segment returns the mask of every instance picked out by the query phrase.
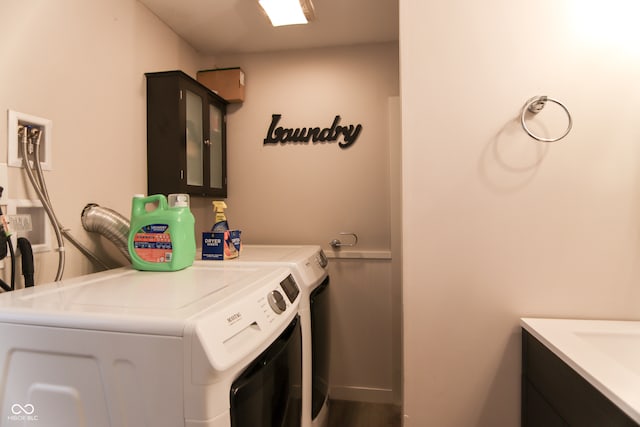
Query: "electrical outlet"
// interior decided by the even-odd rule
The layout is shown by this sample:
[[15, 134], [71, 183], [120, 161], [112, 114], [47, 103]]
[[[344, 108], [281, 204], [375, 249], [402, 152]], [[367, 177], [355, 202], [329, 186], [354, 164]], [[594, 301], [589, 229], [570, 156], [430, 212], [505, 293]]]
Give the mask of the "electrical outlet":
[[10, 229], [12, 233], [23, 233], [32, 231], [33, 227], [32, 218], [30, 214], [16, 214], [14, 215], [7, 215]]
[[22, 142], [18, 136], [20, 126], [25, 126], [38, 128], [42, 133], [39, 150], [40, 163], [43, 170], [52, 170], [52, 122], [51, 120], [11, 110], [8, 110], [8, 165], [14, 167], [23, 167]]

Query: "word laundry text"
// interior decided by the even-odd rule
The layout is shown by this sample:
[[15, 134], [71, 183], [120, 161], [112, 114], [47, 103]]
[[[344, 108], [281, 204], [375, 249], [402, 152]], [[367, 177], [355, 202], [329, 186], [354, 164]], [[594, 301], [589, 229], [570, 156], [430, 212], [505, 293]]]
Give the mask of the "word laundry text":
[[292, 143], [295, 144], [308, 144], [311, 140], [314, 144], [320, 142], [325, 143], [327, 142], [332, 143], [337, 141], [340, 137], [344, 140], [338, 143], [339, 147], [343, 149], [347, 148], [353, 144], [357, 139], [362, 129], [362, 124], [343, 126], [339, 125], [341, 117], [336, 115], [330, 127], [322, 129], [318, 127], [300, 128], [285, 128], [277, 126], [282, 116], [281, 114], [273, 114], [266, 138], [264, 140], [264, 145], [281, 143], [282, 144]]

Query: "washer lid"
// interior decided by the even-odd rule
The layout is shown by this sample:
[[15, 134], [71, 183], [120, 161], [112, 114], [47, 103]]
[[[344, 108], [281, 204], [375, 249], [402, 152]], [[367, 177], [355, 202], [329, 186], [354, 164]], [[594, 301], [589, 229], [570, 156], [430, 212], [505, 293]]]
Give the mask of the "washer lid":
[[[230, 260], [220, 261], [225, 264], [244, 265], [285, 265], [290, 267], [294, 270], [298, 283], [302, 287], [304, 292], [308, 292], [320, 284], [328, 274], [327, 259], [321, 247], [317, 245], [243, 245], [240, 255], [236, 258]], [[196, 261], [193, 265], [203, 265], [211, 261]]]
[[239, 257], [228, 261], [233, 262], [269, 262], [292, 263], [304, 260], [316, 254], [321, 250], [320, 246], [312, 245], [244, 245]]
[[0, 295], [0, 322], [63, 327], [182, 336], [186, 321], [204, 310], [219, 309], [234, 298], [239, 298], [245, 290], [271, 282], [277, 283], [286, 268], [273, 266], [253, 266], [217, 264], [195, 266], [176, 272], [146, 272], [134, 270], [129, 267], [93, 274], [16, 291]]

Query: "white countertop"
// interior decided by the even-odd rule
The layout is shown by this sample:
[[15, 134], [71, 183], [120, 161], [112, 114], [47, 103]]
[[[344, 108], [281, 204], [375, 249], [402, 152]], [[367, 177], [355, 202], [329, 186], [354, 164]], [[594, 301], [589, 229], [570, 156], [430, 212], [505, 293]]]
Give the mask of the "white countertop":
[[640, 321], [579, 320], [561, 319], [521, 318], [521, 326], [546, 346], [556, 355], [582, 376], [636, 422], [640, 423]]

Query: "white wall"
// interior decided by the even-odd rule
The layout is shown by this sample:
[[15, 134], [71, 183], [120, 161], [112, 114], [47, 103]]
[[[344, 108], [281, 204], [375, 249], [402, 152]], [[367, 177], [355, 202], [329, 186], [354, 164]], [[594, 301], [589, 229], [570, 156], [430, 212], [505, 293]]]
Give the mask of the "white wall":
[[[243, 104], [230, 104], [228, 118], [228, 216], [231, 226], [242, 229], [243, 242], [279, 244], [320, 244], [330, 257], [332, 324], [331, 398], [388, 402], [397, 402], [400, 398], [400, 327], [399, 274], [392, 269], [391, 244], [392, 212], [400, 207], [392, 205], [390, 152], [393, 146], [398, 147], [398, 137], [392, 140], [389, 98], [399, 95], [398, 43], [381, 44], [270, 53], [221, 56], [206, 67], [242, 67], [246, 76], [246, 98]], [[285, 127], [329, 126], [336, 115], [341, 115], [343, 125], [360, 124], [364, 127], [357, 141], [347, 149], [341, 149], [335, 144], [323, 144], [263, 146], [272, 114], [282, 114], [281, 124]], [[198, 199], [192, 205], [200, 229], [210, 228], [213, 220], [210, 199]], [[350, 238], [337, 235], [341, 231], [352, 231], [358, 234], [359, 244], [336, 255], [327, 244], [335, 237], [349, 243]], [[367, 259], [381, 255], [387, 259]]]
[[[474, 4], [457, 0], [446, 2], [400, 0], [401, 26], [400, 42], [403, 127], [404, 378], [405, 426], [519, 426], [520, 364], [519, 318], [525, 316], [636, 319], [640, 318], [640, 128], [637, 117], [640, 112], [640, 38], [632, 21], [639, 15], [630, 2], [605, 2], [598, 11], [595, 2], [545, 0], [527, 3], [497, 0]], [[574, 130], [561, 142], [545, 146], [527, 137], [517, 121], [524, 102], [534, 95], [550, 95], [566, 103], [574, 119]], [[562, 130], [561, 118], [552, 117], [552, 104], [537, 118], [536, 130], [553, 136]]]
[[[243, 238], [254, 243], [268, 243], [279, 242], [328, 244], [341, 231], [355, 231], [359, 238], [359, 249], [389, 249], [390, 194], [389, 187], [388, 98], [399, 94], [398, 44], [382, 44], [271, 53], [221, 56], [210, 67], [242, 66], [246, 77], [246, 98], [243, 104], [230, 104], [228, 115], [228, 214], [231, 225], [243, 229]], [[263, 145], [273, 114], [282, 114], [280, 127], [329, 127], [336, 115], [341, 115], [341, 125], [362, 124], [362, 130], [356, 142], [345, 150], [335, 143]], [[201, 213], [196, 205], [197, 219], [203, 218], [203, 226], [210, 226], [213, 220], [210, 202]]]
[[[44, 0], [3, 0], [0, 5], [0, 110], [5, 118], [8, 109], [53, 120], [53, 171], [45, 173], [49, 191], [58, 218], [79, 239], [99, 252], [110, 251], [114, 265], [124, 261], [109, 241], [86, 234], [80, 222], [80, 214], [86, 203], [94, 202], [129, 216], [131, 195], [146, 192], [146, 105], [144, 72], [172, 69], [182, 69], [194, 75], [200, 59], [196, 52], [138, 2], [133, 0], [61, 0], [53, 2]], [[11, 199], [37, 198], [33, 191], [27, 191], [23, 169], [10, 168], [9, 183], [2, 183]], [[57, 254], [50, 252], [36, 258], [36, 283], [54, 280], [57, 264]], [[65, 278], [92, 271], [92, 266], [72, 247], [68, 248]], [[0, 121], [0, 161], [7, 162], [7, 119], [2, 117]]]

